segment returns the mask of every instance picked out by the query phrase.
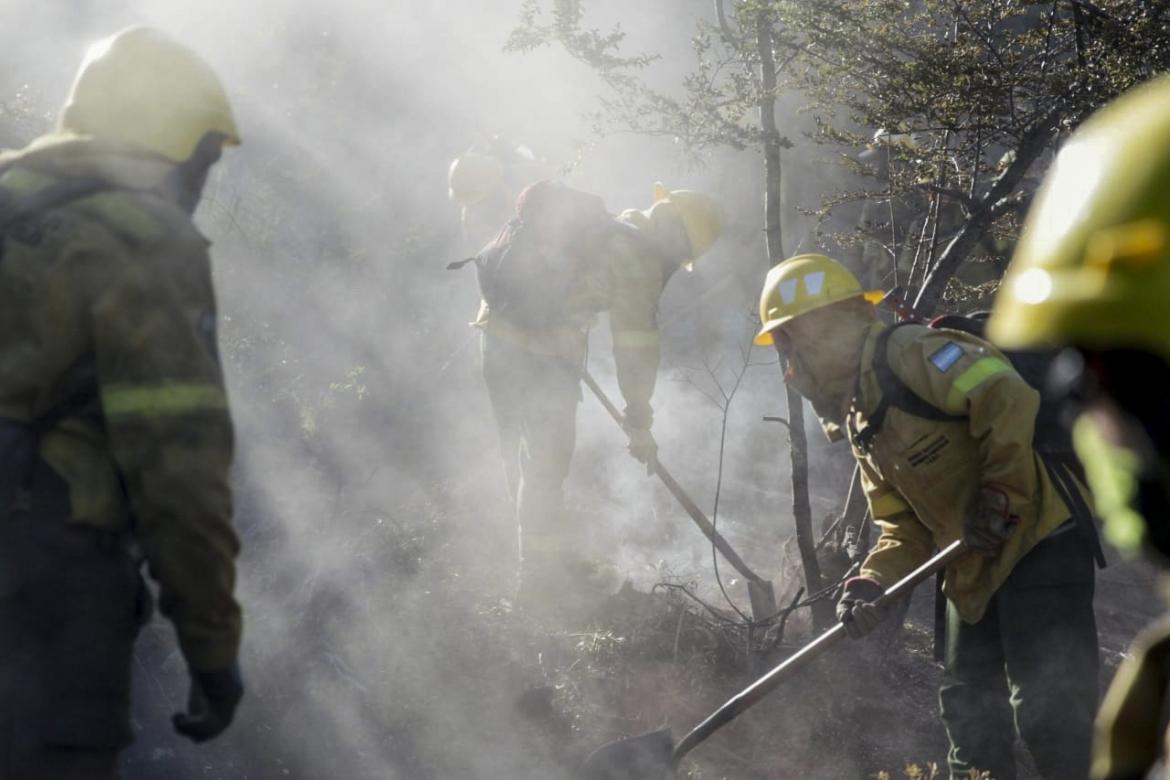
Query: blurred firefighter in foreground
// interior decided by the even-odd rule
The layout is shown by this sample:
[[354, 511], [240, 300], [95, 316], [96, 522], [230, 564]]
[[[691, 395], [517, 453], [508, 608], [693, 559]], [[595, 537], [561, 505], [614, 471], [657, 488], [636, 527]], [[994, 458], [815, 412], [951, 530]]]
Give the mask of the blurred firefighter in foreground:
[[520, 603], [557, 603], [573, 596], [594, 572], [581, 550], [582, 537], [563, 507], [563, 487], [574, 448], [576, 408], [581, 399], [581, 371], [584, 366], [589, 329], [599, 312], [609, 312], [618, 381], [625, 403], [624, 415], [630, 453], [650, 467], [657, 450], [651, 431], [653, 416], [650, 404], [660, 360], [657, 307], [666, 282], [679, 269], [706, 253], [719, 234], [720, 225], [715, 200], [703, 193], [657, 187], [653, 205], [645, 211], [627, 210], [617, 219], [607, 212], [600, 198], [545, 179], [524, 189], [517, 201], [515, 216], [475, 259], [483, 303], [475, 325], [483, 329], [483, 373], [500, 432], [501, 446], [520, 531]]
[[[1105, 523], [1107, 539], [1132, 555], [1144, 549], [1164, 567], [1170, 564], [1170, 116], [1170, 80], [1158, 80], [1125, 95], [1086, 121], [1064, 145], [1032, 208], [993, 314], [988, 334], [1010, 348], [1071, 347], [1059, 360], [1049, 381], [1054, 395], [1063, 399], [1077, 448]], [[1170, 622], [1164, 621], [1141, 636], [1119, 670], [1098, 717], [1091, 776], [1103, 780], [1137, 780], [1161, 762], [1164, 768], [1167, 752], [1166, 710], [1170, 684]]]
[[1098, 648], [1093, 610], [1094, 564], [1090, 548], [1032, 446], [1040, 398], [1002, 354], [971, 334], [911, 324], [890, 327], [880, 321], [855, 277], [842, 264], [822, 255], [799, 255], [769, 270], [760, 302], [762, 325], [756, 344], [774, 344], [785, 367], [785, 380], [811, 402], [830, 440], [849, 437], [880, 537], [857, 576], [846, 583], [837, 611], [852, 637], [865, 636], [887, 615], [872, 604], [886, 588], [929, 558], [933, 550], [962, 537], [972, 550], [946, 569], [944, 591], [948, 600], [946, 674], [940, 690], [941, 715], [951, 744], [949, 762], [952, 778], [966, 778], [970, 770], [988, 771], [997, 780], [1015, 780], [1014, 746], [1016, 727], [1047, 780], [1075, 780], [1086, 775], [1092, 718], [1097, 699]]
[[237, 664], [242, 612], [233, 596], [236, 549], [228, 475], [234, 436], [217, 353], [215, 306], [206, 241], [190, 220], [209, 171], [224, 147], [240, 141], [220, 80], [199, 56], [153, 29], [132, 27], [90, 48], [54, 132], [0, 160], [0, 511], [0, 778], [112, 778], [120, 749], [130, 742], [129, 691], [133, 642], [152, 608], [140, 571], [143, 557], [160, 586], [159, 609], [173, 621], [191, 675], [188, 711], [174, 717], [175, 730], [197, 742], [212, 738], [228, 726], [243, 691]]

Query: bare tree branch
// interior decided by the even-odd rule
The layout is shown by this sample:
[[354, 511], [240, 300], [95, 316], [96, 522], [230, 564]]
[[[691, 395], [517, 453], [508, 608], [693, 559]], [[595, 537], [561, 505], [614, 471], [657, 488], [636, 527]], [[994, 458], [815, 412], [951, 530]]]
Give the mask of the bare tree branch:
[[721, 33], [726, 41], [732, 46], [738, 49], [743, 47], [742, 39], [732, 30], [726, 15], [724, 7], [724, 0], [714, 0], [715, 10], [716, 16]]
[[1058, 106], [1052, 109], [1026, 133], [1016, 150], [1016, 157], [995, 183], [965, 223], [957, 236], [952, 240], [929, 273], [915, 301], [915, 308], [925, 317], [936, 310], [948, 282], [963, 261], [977, 244], [983, 233], [991, 223], [995, 215], [995, 206], [1013, 192], [1031, 165], [1043, 150], [1063, 113], [1063, 106]]

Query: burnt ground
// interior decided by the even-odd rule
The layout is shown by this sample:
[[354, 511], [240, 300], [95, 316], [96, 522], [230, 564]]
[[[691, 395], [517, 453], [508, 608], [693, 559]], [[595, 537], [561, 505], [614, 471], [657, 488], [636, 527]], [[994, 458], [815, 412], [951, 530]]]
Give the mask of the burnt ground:
[[[831, 778], [930, 777], [935, 764], [945, 773], [946, 740], [937, 716], [936, 691], [942, 668], [933, 658], [933, 596], [927, 587], [916, 594], [903, 627], [885, 628], [869, 640], [841, 643], [692, 753], [685, 762], [682, 777], [775, 780], [782, 778]], [[520, 696], [519, 703], [539, 695], [543, 708], [528, 714], [559, 725], [550, 738], [562, 740], [566, 756], [613, 738], [669, 727], [677, 739], [760, 673], [788, 655], [813, 636], [806, 613], [789, 624], [783, 644], [751, 662], [742, 653], [742, 637], [729, 638], [729, 629], [713, 624], [684, 600], [626, 590], [607, 600], [589, 629], [548, 636], [558, 650], [545, 656], [547, 683]], [[1144, 567], [1115, 562], [1100, 575], [1098, 603], [1103, 665], [1101, 683], [1106, 685], [1134, 632], [1158, 612], [1155, 600], [1133, 598], [1139, 590], [1152, 591], [1150, 572]], [[1038, 777], [1023, 748], [1018, 752], [1022, 779]]]
[[[138, 738], [123, 764], [125, 780], [196, 778], [564, 779], [594, 747], [615, 738], [669, 727], [676, 738], [812, 636], [808, 610], [797, 610], [766, 657], [747, 655], [744, 637], [700, 570], [689, 583], [719, 614], [714, 614], [674, 589], [653, 589], [653, 577], [576, 609], [533, 612], [512, 605], [512, 535], [502, 503], [485, 504], [467, 487], [450, 482], [415, 496], [394, 513], [344, 511], [287, 538], [245, 526], [245, 573], [251, 560], [278, 561], [289, 546], [309, 553], [244, 581], [249, 623], [243, 660], [250, 693], [230, 734], [199, 749], [172, 736], [167, 717], [185, 697], [184, 671], [165, 623], [155, 620], [138, 647], [135, 717]], [[931, 654], [932, 595], [920, 588], [903, 627], [857, 643], [843, 642], [690, 754], [681, 775], [692, 780], [761, 780], [931, 777], [930, 765], [945, 760], [945, 738], [937, 717], [936, 689], [941, 671]], [[1098, 608], [1105, 682], [1134, 633], [1159, 611], [1151, 572], [1143, 566], [1114, 564], [1099, 577]], [[778, 596], [788, 604], [799, 584], [777, 548]], [[1035, 778], [1022, 754], [1022, 779]], [[731, 594], [746, 604], [735, 583]]]

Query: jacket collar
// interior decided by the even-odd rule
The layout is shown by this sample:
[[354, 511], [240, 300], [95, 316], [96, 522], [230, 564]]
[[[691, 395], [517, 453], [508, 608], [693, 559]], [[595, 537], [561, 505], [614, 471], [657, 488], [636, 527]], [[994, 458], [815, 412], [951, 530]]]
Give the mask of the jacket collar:
[[133, 146], [98, 140], [94, 137], [69, 133], [54, 133], [38, 138], [22, 150], [0, 154], [0, 168], [17, 165], [53, 179], [69, 177], [90, 177], [102, 179], [119, 188], [152, 192], [163, 196], [164, 183], [177, 166], [173, 161], [161, 155]]
[[875, 321], [868, 330], [861, 350], [854, 394], [845, 413], [859, 412], [866, 417], [873, 413], [881, 399], [881, 393], [873, 367], [878, 337], [890, 326], [880, 321]]

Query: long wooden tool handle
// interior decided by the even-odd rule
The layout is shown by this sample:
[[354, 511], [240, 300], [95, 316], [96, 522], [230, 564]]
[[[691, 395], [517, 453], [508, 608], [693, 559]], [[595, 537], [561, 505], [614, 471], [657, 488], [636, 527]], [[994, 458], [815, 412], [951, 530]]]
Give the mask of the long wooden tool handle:
[[[728, 701], [685, 736], [672, 753], [672, 763], [676, 768], [683, 757], [715, 732], [762, 699], [782, 682], [786, 680], [847, 635], [845, 625], [837, 623]], [[952, 561], [966, 552], [967, 548], [961, 540], [956, 540], [895, 584], [875, 603], [884, 606], [907, 595], [919, 584], [944, 568]]]
[[[656, 461], [653, 468], [654, 472], [699, 528], [737, 572], [747, 580], [764, 585], [769, 582], [752, 571], [714, 526], [704, 513], [660, 462]], [[581, 369], [581, 376], [586, 385], [597, 398], [613, 419], [625, 429], [625, 418], [586, 369]]]
[[[748, 566], [718, 531], [702, 511], [660, 462], [655, 462], [654, 472], [699, 528], [737, 572], [746, 579], [756, 583], [770, 585], [769, 581], [763, 579], [752, 570]], [[761, 618], [770, 616], [756, 616]]]

